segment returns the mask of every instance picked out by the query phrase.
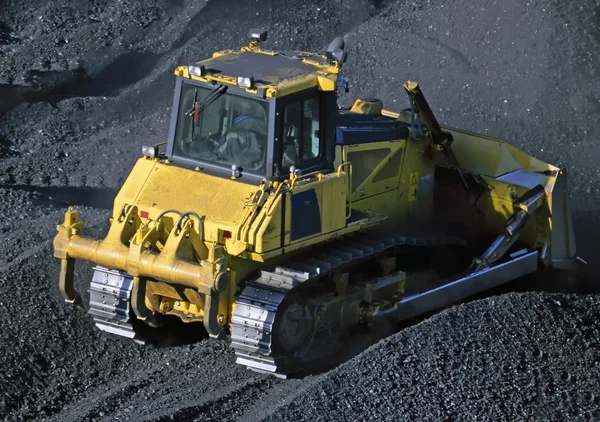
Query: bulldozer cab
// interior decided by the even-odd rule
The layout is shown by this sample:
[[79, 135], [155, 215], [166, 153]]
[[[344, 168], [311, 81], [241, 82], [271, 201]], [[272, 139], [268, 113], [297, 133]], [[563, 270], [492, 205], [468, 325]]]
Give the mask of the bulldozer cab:
[[262, 174], [266, 165], [267, 144], [268, 134], [267, 130], [269, 122], [268, 115], [270, 103], [240, 95], [231, 94], [194, 83], [182, 82], [180, 86], [180, 96], [174, 137], [172, 143], [172, 153], [176, 160], [216, 167], [223, 166], [231, 168], [234, 164], [240, 166], [251, 173]]
[[287, 177], [291, 168], [303, 173], [325, 169], [327, 160], [326, 137], [320, 135], [326, 132], [328, 112], [320, 105], [329, 103], [324, 95], [314, 88], [279, 99], [260, 99], [232, 87], [217, 87], [192, 81], [179, 80], [177, 85], [176, 96], [177, 107], [173, 117], [173, 133], [168, 146], [168, 155], [181, 164], [196, 167], [200, 167], [230, 176], [232, 165], [249, 178], [258, 180]]
[[259, 183], [264, 179], [283, 180], [289, 177], [291, 171], [301, 174], [333, 168], [335, 141], [337, 63], [324, 56], [298, 52], [277, 53], [261, 50], [253, 44], [240, 50], [215, 53], [212, 58], [187, 66], [178, 67], [175, 72], [178, 77], [176, 83], [171, 124], [166, 155], [176, 164], [196, 168], [217, 175], [242, 179], [247, 182]]

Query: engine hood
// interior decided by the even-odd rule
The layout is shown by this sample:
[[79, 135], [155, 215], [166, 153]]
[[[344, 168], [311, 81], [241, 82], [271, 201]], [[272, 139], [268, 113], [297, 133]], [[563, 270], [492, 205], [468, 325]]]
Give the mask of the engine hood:
[[[181, 213], [194, 212], [204, 219], [204, 235], [206, 241], [219, 242], [219, 230], [234, 231], [238, 228], [245, 213], [244, 201], [259, 189], [256, 185], [244, 183], [241, 179], [234, 180], [210, 175], [201, 171], [182, 168], [166, 162], [144, 158], [140, 158], [134, 167], [115, 200], [113, 215], [118, 215], [125, 204], [137, 205], [142, 220], [154, 220], [166, 210], [175, 210]], [[166, 216], [176, 219], [177, 215], [173, 213]]]

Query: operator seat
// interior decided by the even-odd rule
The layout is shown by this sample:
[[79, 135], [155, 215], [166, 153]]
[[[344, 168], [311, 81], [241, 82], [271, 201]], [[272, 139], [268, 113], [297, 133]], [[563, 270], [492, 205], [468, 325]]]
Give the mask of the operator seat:
[[259, 106], [257, 107], [248, 107], [247, 112], [243, 113], [234, 120], [233, 125], [223, 136], [217, 151], [218, 155], [227, 161], [232, 164], [236, 164], [247, 170], [257, 171], [262, 169], [264, 165], [264, 157], [266, 153], [267, 135], [267, 124], [266, 112]]

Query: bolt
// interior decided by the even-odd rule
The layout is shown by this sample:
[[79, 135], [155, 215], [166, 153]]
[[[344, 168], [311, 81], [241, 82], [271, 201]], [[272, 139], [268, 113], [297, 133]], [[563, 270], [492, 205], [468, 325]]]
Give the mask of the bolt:
[[180, 301], [175, 301], [175, 306], [180, 306]]
[[218, 322], [219, 324], [223, 324], [225, 321], [225, 316], [223, 314], [219, 314], [218, 318]]

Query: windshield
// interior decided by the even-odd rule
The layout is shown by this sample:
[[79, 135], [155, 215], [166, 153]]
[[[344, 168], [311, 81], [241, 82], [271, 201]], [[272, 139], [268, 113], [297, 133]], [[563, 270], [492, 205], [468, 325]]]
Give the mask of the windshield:
[[264, 173], [265, 168], [267, 144], [268, 102], [228, 93], [226, 88], [206, 88], [183, 82], [174, 143], [174, 155], [186, 158], [229, 167], [235, 164], [243, 171], [254, 173]]

